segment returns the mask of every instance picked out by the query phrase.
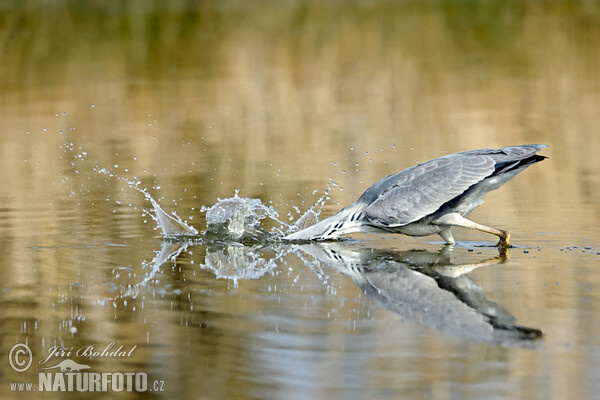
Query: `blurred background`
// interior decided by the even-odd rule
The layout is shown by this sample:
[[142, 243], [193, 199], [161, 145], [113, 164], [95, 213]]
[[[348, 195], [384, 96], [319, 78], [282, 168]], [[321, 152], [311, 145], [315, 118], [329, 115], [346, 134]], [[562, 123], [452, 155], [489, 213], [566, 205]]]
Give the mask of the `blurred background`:
[[[268, 397], [312, 384], [307, 396], [341, 396], [356, 383], [363, 394], [494, 397], [565, 398], [571, 389], [577, 398], [592, 397], [600, 388], [594, 379], [600, 369], [598, 272], [600, 177], [600, 5], [594, 1], [462, 1], [310, 0], [132, 1], [4, 0], [0, 3], [0, 166], [4, 172], [0, 193], [1, 304], [4, 309], [0, 338], [2, 359], [13, 343], [28, 340], [43, 354], [52, 343], [126, 342], [147, 344], [135, 363], [179, 381], [177, 396], [195, 395], [195, 383], [212, 395], [231, 397]], [[550, 157], [487, 198], [486, 204], [472, 214], [476, 221], [510, 230], [517, 245], [543, 249], [536, 255], [519, 251], [500, 272], [475, 275], [477, 282], [521, 320], [546, 332], [546, 351], [535, 352], [453, 341], [417, 325], [398, 322], [394, 314], [373, 306], [350, 280], [339, 276], [323, 283], [297, 259], [282, 267], [302, 276], [303, 292], [289, 284], [289, 273], [234, 284], [198, 267], [206, 249], [197, 249], [157, 283], [164, 299], [144, 308], [133, 299], [110, 306], [96, 300], [118, 276], [143, 276], [142, 266], [160, 247], [159, 236], [141, 210], [149, 204], [121, 181], [95, 171], [104, 167], [125, 178], [137, 177], [164, 206], [203, 230], [201, 207], [239, 192], [277, 207], [283, 220], [295, 219], [321, 196], [331, 180], [337, 185], [323, 213], [328, 216], [350, 202], [381, 177], [426, 160], [461, 150], [540, 142], [551, 146], [542, 153]], [[274, 324], [257, 316], [270, 310], [295, 330], [309, 324], [311, 334], [278, 344], [292, 360], [286, 368], [307, 372], [289, 379], [245, 352], [249, 343], [268, 350]], [[371, 348], [349, 347], [365, 364], [344, 357], [336, 344], [357, 334], [345, 324], [353, 318], [363, 322]], [[428, 247], [439, 238], [402, 238], [393, 240], [393, 247]], [[457, 240], [492, 240], [480, 234], [456, 230]], [[2, 393], [8, 393], [7, 381], [15, 379], [2, 363]], [[202, 275], [194, 285], [183, 280], [181, 270]], [[328, 376], [339, 365], [351, 368], [352, 375]], [[311, 353], [297, 343], [321, 339]], [[365, 376], [351, 365], [374, 367], [373, 375]], [[405, 365], [419, 365], [411, 379], [402, 373]], [[402, 350], [424, 340], [428, 343], [415, 353]], [[219, 321], [220, 331], [208, 330], [206, 319]], [[320, 361], [322, 351], [340, 356]], [[442, 363], [453, 356], [460, 365]], [[209, 378], [220, 383], [208, 391]], [[180, 367], [175, 378], [169, 365]], [[186, 329], [192, 319], [197, 330]]]
[[[597, 115], [600, 84], [598, 69], [599, 10], [595, 2], [447, 1], [410, 2], [366, 1], [283, 1], [279, 2], [209, 1], [35, 1], [3, 1], [0, 18], [2, 40], [0, 73], [3, 162], [12, 169], [11, 179], [23, 181], [28, 167], [15, 147], [36, 148], [45, 127], [48, 140], [64, 140], [56, 131], [61, 129], [102, 163], [129, 162], [134, 155], [138, 158], [129, 171], [143, 177], [142, 166], [151, 167], [153, 174], [169, 168], [171, 180], [178, 171], [171, 164], [197, 162], [192, 175], [204, 169], [218, 184], [204, 190], [230, 196], [235, 186], [252, 195], [270, 196], [275, 175], [294, 175], [291, 185], [318, 182], [344, 169], [352, 175], [341, 197], [345, 200], [382, 176], [419, 161], [466, 149], [536, 142], [547, 142], [556, 161], [544, 168], [572, 169], [586, 187], [569, 190], [597, 194], [598, 163], [594, 154], [598, 148]], [[374, 152], [394, 144], [397, 151], [386, 154], [386, 166]]]

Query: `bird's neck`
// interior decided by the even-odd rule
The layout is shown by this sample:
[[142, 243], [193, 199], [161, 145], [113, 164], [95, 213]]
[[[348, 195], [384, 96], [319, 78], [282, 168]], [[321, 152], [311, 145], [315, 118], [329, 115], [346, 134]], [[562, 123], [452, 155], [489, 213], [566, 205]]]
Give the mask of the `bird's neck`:
[[359, 231], [362, 224], [361, 218], [357, 218], [363, 210], [364, 206], [356, 203], [351, 204], [336, 214], [325, 219], [313, 225], [291, 234], [284, 237], [284, 239], [293, 240], [324, 240], [336, 238], [342, 235]]

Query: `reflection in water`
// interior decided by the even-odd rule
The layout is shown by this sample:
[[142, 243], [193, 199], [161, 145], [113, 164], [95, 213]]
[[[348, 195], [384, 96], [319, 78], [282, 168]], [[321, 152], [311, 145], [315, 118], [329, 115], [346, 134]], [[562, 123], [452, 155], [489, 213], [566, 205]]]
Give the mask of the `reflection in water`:
[[[178, 256], [190, 248], [196, 246], [204, 246], [206, 250], [205, 263], [199, 267], [212, 271], [218, 279], [229, 279], [234, 281], [237, 286], [237, 281], [241, 279], [258, 279], [277, 267], [277, 262], [289, 253], [290, 249], [283, 247], [258, 245], [250, 246], [235, 242], [208, 242], [200, 239], [196, 241], [163, 241], [160, 250], [156, 252], [156, 256], [149, 262], [143, 261], [144, 268], [148, 271], [143, 279], [139, 283], [132, 285], [122, 292], [122, 297], [136, 296], [151, 282], [160, 271], [161, 266], [168, 261], [175, 262]], [[267, 252], [271, 253], [271, 257], [263, 256]]]
[[364, 293], [381, 304], [385, 308], [395, 312], [409, 320], [435, 329], [450, 337], [507, 345], [528, 345], [530, 340], [541, 338], [542, 332], [536, 329], [518, 326], [513, 316], [502, 306], [486, 299], [483, 289], [468, 275], [471, 271], [482, 266], [506, 263], [507, 255], [501, 251], [500, 256], [482, 260], [476, 263], [454, 264], [450, 261], [453, 246], [447, 246], [438, 253], [421, 250], [413, 250], [397, 252], [360, 248], [334, 243], [303, 245], [300, 250], [312, 256], [323, 264], [332, 266], [341, 272], [351, 277]]
[[[542, 334], [540, 330], [517, 325], [514, 316], [499, 304], [487, 299], [483, 290], [468, 274], [476, 268], [505, 263], [508, 259], [506, 252], [501, 249], [499, 256], [481, 260], [475, 263], [451, 263], [452, 246], [447, 246], [437, 253], [424, 250], [394, 251], [362, 247], [354, 242], [335, 242], [298, 245], [279, 244], [246, 246], [240, 243], [166, 242], [150, 264], [151, 268], [144, 280], [124, 295], [137, 295], [169, 259], [173, 261], [191, 246], [206, 246], [205, 262], [201, 267], [211, 270], [217, 277], [234, 280], [245, 279], [257, 279], [276, 269], [282, 259], [289, 254], [295, 254], [323, 280], [322, 267], [330, 267], [352, 278], [365, 294], [385, 308], [396, 313], [410, 321], [432, 328], [451, 338], [508, 346], [537, 347]], [[273, 254], [268, 257], [264, 254], [268, 252]]]

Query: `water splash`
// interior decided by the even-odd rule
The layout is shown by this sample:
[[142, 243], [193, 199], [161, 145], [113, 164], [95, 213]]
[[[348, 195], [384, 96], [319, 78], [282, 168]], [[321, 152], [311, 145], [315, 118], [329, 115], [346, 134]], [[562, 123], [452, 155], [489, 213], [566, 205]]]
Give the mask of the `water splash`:
[[[331, 178], [320, 198], [292, 223], [287, 223], [280, 219], [277, 208], [265, 204], [259, 199], [240, 197], [237, 188], [233, 197], [222, 199], [218, 198], [216, 203], [210, 207], [202, 206], [201, 211], [205, 213], [206, 227], [205, 231], [201, 231], [179, 217], [175, 212], [167, 213], [149, 192], [147, 188], [141, 187], [141, 180], [135, 176], [131, 177], [124, 176], [113, 169], [108, 169], [95, 164], [92, 169], [98, 173], [124, 182], [128, 186], [144, 196], [151, 204], [153, 208], [143, 210], [142, 216], [149, 215], [156, 223], [155, 229], [160, 230], [163, 238], [171, 240], [231, 241], [245, 243], [270, 243], [278, 241], [285, 236], [306, 228], [318, 222], [319, 217], [326, 202], [331, 198], [330, 193], [339, 185]], [[295, 207], [297, 213], [300, 214], [301, 210]], [[268, 231], [263, 225], [269, 225]], [[153, 186], [154, 190], [161, 186]], [[112, 168], [118, 168], [117, 164]]]
[[[306, 211], [295, 221], [291, 225], [280, 220], [278, 212], [274, 207], [263, 204], [260, 199], [243, 198], [239, 197], [239, 191], [235, 190], [235, 194], [232, 198], [218, 199], [217, 203], [209, 208], [202, 207], [202, 211], [206, 211], [207, 229], [205, 233], [205, 239], [230, 240], [241, 242], [254, 241], [261, 243], [276, 241], [289, 234], [301, 230], [318, 222], [321, 213], [326, 201], [330, 199], [330, 193], [338, 184], [331, 179], [323, 195]], [[268, 218], [278, 224], [269, 231], [265, 230], [261, 222]]]
[[[184, 221], [175, 214], [171, 215], [167, 214], [146, 190], [139, 188], [136, 184], [135, 189], [141, 192], [151, 203], [153, 207], [152, 216], [161, 230], [164, 237], [168, 239], [193, 238], [201, 238], [207, 241], [231, 241], [247, 243], [266, 243], [279, 240], [286, 235], [300, 230], [317, 223], [326, 201], [330, 199], [330, 191], [335, 187], [336, 183], [331, 181], [324, 193], [313, 205], [292, 224], [288, 224], [280, 219], [277, 209], [263, 203], [258, 199], [240, 197], [237, 189], [233, 197], [222, 199], [218, 198], [217, 203], [208, 208], [203, 206], [200, 210], [206, 213], [206, 230], [202, 233]], [[276, 224], [268, 232], [263, 226], [263, 221], [269, 219]]]
[[319, 217], [326, 202], [331, 199], [330, 194], [338, 185], [331, 177], [327, 186], [322, 196], [303, 214], [293, 223], [282, 233], [285, 236], [309, 227], [319, 222]]
[[[206, 246], [206, 256], [200, 267], [211, 271], [219, 278], [232, 280], [236, 286], [239, 279], [256, 279], [276, 269], [279, 262], [290, 252], [297, 253], [295, 246], [281, 248], [276, 245], [284, 236], [308, 227], [318, 222], [325, 204], [330, 198], [331, 191], [337, 187], [337, 183], [331, 178], [324, 192], [315, 203], [291, 224], [281, 221], [277, 208], [264, 204], [261, 200], [239, 196], [239, 190], [236, 190], [233, 197], [222, 199], [218, 198], [216, 203], [210, 207], [202, 206], [200, 210], [205, 213], [206, 229], [201, 231], [180, 218], [175, 212], [167, 213], [145, 187], [141, 187], [141, 180], [136, 177], [125, 177], [113, 170], [94, 166], [94, 171], [126, 183], [128, 187], [143, 195], [153, 208], [143, 209], [143, 215], [149, 215], [156, 223], [155, 229], [160, 230], [164, 241], [161, 250], [156, 252], [154, 259], [149, 262], [144, 262], [145, 267], [150, 267], [143, 280], [137, 284], [121, 289], [121, 297], [136, 297], [142, 289], [147, 287], [163, 264], [170, 259], [173, 261], [190, 246]], [[263, 251], [274, 252], [274, 257], [265, 257]], [[327, 284], [326, 277], [323, 282]], [[269, 230], [264, 226], [270, 226]]]
[[94, 170], [99, 173], [113, 177], [126, 183], [131, 188], [142, 194], [152, 205], [152, 210], [148, 210], [144, 209], [144, 213], [148, 213], [154, 220], [157, 224], [157, 228], [161, 230], [163, 237], [172, 239], [184, 237], [193, 237], [199, 235], [199, 231], [184, 221], [174, 212], [170, 215], [164, 211], [158, 203], [150, 194], [146, 188], [140, 188], [141, 181], [135, 177], [131, 178], [121, 176], [105, 168], [95, 166]]
[[262, 227], [261, 223], [264, 219], [269, 218], [281, 225], [286, 225], [279, 218], [277, 210], [273, 207], [264, 204], [258, 199], [242, 198], [238, 196], [239, 192], [236, 190], [234, 197], [223, 199], [218, 199], [218, 203], [207, 209], [203, 207], [202, 210], [206, 212], [206, 218], [207, 228], [205, 233], [205, 237], [211, 239], [240, 241], [251, 240], [262, 241], [279, 236], [278, 229], [268, 232]]
[[178, 216], [176, 214], [170, 215], [166, 213], [154, 199], [147, 192], [139, 189], [152, 204], [154, 213], [149, 213], [155, 221], [156, 221], [162, 232], [163, 237], [168, 238], [194, 237], [199, 235], [199, 231], [192, 226], [189, 225]]

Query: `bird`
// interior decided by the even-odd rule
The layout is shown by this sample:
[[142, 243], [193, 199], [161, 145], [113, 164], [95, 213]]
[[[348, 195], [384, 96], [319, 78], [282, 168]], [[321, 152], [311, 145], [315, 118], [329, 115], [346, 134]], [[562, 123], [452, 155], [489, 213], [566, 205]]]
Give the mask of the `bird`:
[[437, 233], [449, 246], [456, 243], [451, 231], [454, 226], [476, 230], [499, 236], [498, 247], [509, 247], [511, 235], [508, 231], [491, 227], [474, 222], [465, 217], [484, 202], [485, 194], [501, 187], [505, 183], [530, 166], [548, 158], [536, 153], [549, 146], [542, 144], [528, 144], [494, 149], [478, 149], [451, 154], [418, 164], [383, 178], [371, 186], [355, 201], [334, 215], [306, 228], [287, 233], [283, 239], [293, 241], [317, 241], [334, 240], [342, 236], [357, 232], [370, 233], [398, 233], [410, 236], [428, 236]]

